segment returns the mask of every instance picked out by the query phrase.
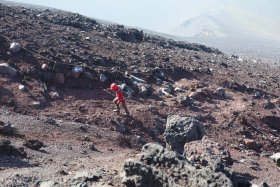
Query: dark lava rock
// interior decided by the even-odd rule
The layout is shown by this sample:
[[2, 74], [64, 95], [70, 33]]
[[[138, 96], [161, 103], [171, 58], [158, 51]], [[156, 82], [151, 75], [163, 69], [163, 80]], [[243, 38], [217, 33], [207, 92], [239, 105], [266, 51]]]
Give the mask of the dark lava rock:
[[229, 151], [228, 151], [222, 146], [210, 140], [209, 140], [206, 135], [202, 140], [190, 142], [191, 143], [186, 143], [184, 149], [184, 154], [185, 158], [194, 164], [203, 165], [206, 167], [211, 167], [212, 170], [226, 172], [224, 168], [231, 166], [233, 163], [233, 159], [232, 159]]
[[12, 143], [8, 140], [0, 140], [0, 155], [5, 155], [21, 157], [26, 158], [27, 155], [26, 152], [25, 152], [23, 147], [17, 148], [11, 144]]
[[210, 167], [196, 166], [193, 165], [185, 159], [181, 157], [175, 152], [167, 149], [157, 144], [150, 143], [143, 146], [142, 151], [140, 155], [140, 159], [136, 160], [127, 160], [124, 164], [124, 169], [125, 175], [122, 180], [123, 184], [129, 187], [166, 187], [193, 186], [200, 187], [211, 186], [215, 186], [232, 187], [237, 186], [233, 181], [235, 179], [233, 174], [214, 170]]
[[195, 103], [194, 99], [188, 96], [183, 96], [178, 99], [178, 103], [183, 106], [189, 108], [193, 107], [195, 104]]
[[25, 146], [31, 149], [35, 150], [39, 150], [43, 147], [47, 147], [43, 144], [44, 143], [38, 140], [27, 140], [24, 144]]
[[205, 133], [203, 127], [201, 123], [195, 119], [191, 117], [182, 117], [175, 115], [171, 116], [169, 116], [167, 120], [165, 132], [164, 134], [167, 145], [167, 147], [171, 149], [180, 153], [184, 152], [183, 151], [184, 146], [186, 142], [190, 142], [196, 140], [201, 140]]
[[16, 134], [16, 130], [14, 126], [15, 125], [9, 124], [11, 123], [4, 124], [4, 122], [0, 121], [0, 133], [6, 135], [12, 135]]
[[274, 116], [266, 116], [261, 119], [263, 123], [267, 124], [270, 128], [277, 130], [279, 133], [280, 131], [280, 124], [279, 126], [280, 122], [280, 117]]
[[140, 31], [136, 29], [121, 29], [117, 32], [117, 36], [124, 41], [131, 42], [140, 42], [142, 41], [144, 36], [143, 31]]
[[54, 15], [53, 15], [50, 13], [49, 15], [45, 13], [46, 14], [45, 19], [51, 23], [58, 24], [56, 25], [68, 26], [84, 30], [88, 30], [92, 28], [97, 22], [95, 20], [87, 18], [78, 14], [74, 14], [70, 13], [65, 15], [65, 14], [58, 13]]
[[84, 172], [80, 172], [76, 173], [76, 174], [73, 178], [69, 178], [69, 180], [67, 182], [68, 186], [78, 186], [82, 187], [93, 186], [93, 184], [99, 181], [102, 177], [101, 175], [97, 175], [89, 173], [85, 171]]

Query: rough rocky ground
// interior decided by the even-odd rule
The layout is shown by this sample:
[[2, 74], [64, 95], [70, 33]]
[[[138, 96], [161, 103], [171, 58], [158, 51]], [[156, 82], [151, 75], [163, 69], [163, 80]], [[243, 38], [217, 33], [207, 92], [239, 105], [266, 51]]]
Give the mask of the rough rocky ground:
[[[280, 151], [279, 82], [279, 67], [256, 62], [244, 61], [236, 56], [226, 56], [217, 50], [201, 45], [174, 41], [144, 33], [135, 29], [128, 29], [120, 25], [104, 25], [81, 15], [57, 11], [28, 9], [0, 4], [0, 63], [7, 63], [17, 71], [16, 76], [6, 75], [1, 70], [0, 83], [1, 122], [13, 124], [17, 132], [10, 135], [0, 134], [1, 145], [0, 162], [0, 180], [4, 186], [29, 186], [33, 185], [68, 186], [89, 183], [93, 185], [122, 186], [123, 168], [124, 161], [129, 158], [137, 158], [141, 148], [145, 144], [151, 142], [166, 146], [163, 135], [167, 117], [174, 114], [181, 116], [191, 116], [202, 123], [208, 138], [228, 150], [232, 159], [231, 169], [240, 176], [256, 184], [265, 181], [271, 186], [279, 186], [279, 167], [268, 157]], [[126, 84], [135, 92], [128, 100], [128, 105], [132, 116], [118, 116], [112, 112], [114, 94], [107, 89], [112, 81]], [[84, 67], [84, 72], [77, 78], [71, 72], [75, 65]], [[18, 42], [22, 48], [16, 53], [9, 50], [11, 42]], [[136, 83], [124, 72], [127, 72], [146, 81], [145, 84]], [[99, 79], [101, 74], [106, 76], [107, 80], [103, 82]], [[49, 68], [45, 71], [40, 67], [46, 63]], [[20, 90], [18, 85], [25, 85], [25, 90]], [[162, 94], [161, 88], [171, 94]], [[30, 140], [37, 140], [34, 145]], [[10, 144], [3, 140], [10, 140]], [[45, 146], [40, 146], [41, 141]]]

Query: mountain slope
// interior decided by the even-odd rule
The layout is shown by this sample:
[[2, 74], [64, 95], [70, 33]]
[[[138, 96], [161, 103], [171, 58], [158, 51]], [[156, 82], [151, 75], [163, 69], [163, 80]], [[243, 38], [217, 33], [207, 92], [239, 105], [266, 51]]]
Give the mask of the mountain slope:
[[[280, 151], [279, 106], [280, 86], [280, 69], [260, 63], [241, 62], [236, 56], [227, 56], [216, 49], [202, 45], [173, 40], [149, 34], [139, 30], [118, 25], [100, 23], [94, 20], [75, 13], [60, 11], [30, 9], [18, 6], [7, 6], [0, 4], [0, 67], [0, 182], [4, 186], [123, 186], [122, 179], [128, 177], [126, 181], [128, 185], [135, 181], [145, 182], [145, 177], [150, 187], [155, 186], [151, 179], [156, 179], [160, 186], [176, 185], [183, 186], [180, 182], [187, 184], [192, 181], [209, 183], [222, 173], [231, 184], [234, 179], [224, 175], [237, 176], [253, 183], [259, 183], [265, 180], [273, 186], [279, 186], [279, 172], [276, 164], [268, 156]], [[206, 132], [205, 140], [190, 143], [183, 140], [167, 122], [167, 117], [174, 114], [192, 119], [188, 122], [199, 121], [200, 137]], [[115, 93], [108, 89], [113, 81], [119, 84], [126, 83], [127, 91], [133, 92], [131, 97], [126, 97], [131, 116], [113, 113]], [[164, 134], [169, 125], [170, 137], [179, 137], [181, 147], [192, 145], [190, 149], [186, 148], [186, 155], [178, 157], [176, 152], [167, 151]], [[136, 158], [141, 148], [146, 152], [147, 161], [122, 163], [127, 159]], [[154, 150], [143, 145], [150, 142], [158, 144]], [[21, 48], [10, 48], [11, 42], [17, 42]], [[222, 162], [225, 158], [227, 167], [231, 166], [230, 172], [226, 171]], [[132, 166], [133, 177], [129, 174], [128, 165]], [[180, 124], [178, 130], [186, 130]], [[124, 169], [129, 175], [123, 176]], [[201, 152], [209, 157], [201, 157]], [[187, 168], [193, 170], [190, 175]], [[198, 154], [186, 156], [193, 153]], [[209, 179], [208, 170], [211, 175]]]

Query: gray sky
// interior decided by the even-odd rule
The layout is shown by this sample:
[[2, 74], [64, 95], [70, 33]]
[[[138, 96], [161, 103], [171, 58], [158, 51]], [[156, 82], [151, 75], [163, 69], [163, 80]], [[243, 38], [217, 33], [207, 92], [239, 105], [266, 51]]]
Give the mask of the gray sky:
[[204, 4], [204, 0], [136, 0], [78, 0], [39, 0], [12, 0], [19, 2], [35, 4], [52, 7], [64, 10], [68, 10], [73, 12], [77, 12], [90, 17], [97, 18], [122, 24], [130, 26], [135, 26], [148, 29], [157, 31], [166, 29], [164, 27], [172, 27], [182, 23], [183, 21], [204, 11], [201, 4]]
[[272, 34], [279, 34], [280, 12], [280, 0], [39, 0], [11, 0], [13, 1], [41, 5], [79, 13], [91, 17], [113, 22], [129, 26], [133, 26], [165, 33], [172, 28], [177, 27], [190, 18], [202, 15], [210, 15], [222, 19], [228, 15], [226, 22], [239, 28], [243, 28], [265, 32], [276, 31]]

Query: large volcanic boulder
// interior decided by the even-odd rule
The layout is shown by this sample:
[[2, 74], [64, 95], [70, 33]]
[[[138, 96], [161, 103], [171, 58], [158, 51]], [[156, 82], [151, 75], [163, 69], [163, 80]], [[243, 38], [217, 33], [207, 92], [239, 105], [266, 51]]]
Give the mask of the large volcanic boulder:
[[181, 117], [177, 115], [172, 115], [174, 116], [169, 116], [167, 120], [165, 132], [164, 134], [167, 146], [169, 148], [180, 153], [182, 153], [184, 148], [185, 143], [197, 140], [201, 140], [205, 133], [203, 129], [203, 127], [201, 123], [195, 119], [191, 117]]
[[131, 187], [165, 187], [194, 186], [198, 187], [211, 186], [216, 186], [233, 187], [234, 185], [231, 178], [234, 178], [229, 174], [214, 170], [209, 167], [197, 166], [192, 165], [191, 163], [182, 157], [176, 152], [163, 147], [161, 145], [150, 143], [144, 145], [138, 161], [130, 160], [126, 161], [124, 165], [124, 176], [122, 181], [126, 186]]
[[206, 138], [201, 140], [204, 134], [204, 131], [200, 122], [190, 117], [180, 117], [175, 115], [168, 117], [166, 125], [165, 136], [167, 147], [166, 149], [161, 145], [150, 143], [143, 146], [138, 160], [127, 160], [124, 164], [124, 173], [122, 183], [129, 187], [165, 187], [194, 186], [198, 187], [211, 186], [236, 187], [240, 186], [249, 187], [251, 184], [245, 180], [238, 178], [228, 167], [232, 161], [229, 152], [219, 145]]

